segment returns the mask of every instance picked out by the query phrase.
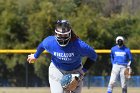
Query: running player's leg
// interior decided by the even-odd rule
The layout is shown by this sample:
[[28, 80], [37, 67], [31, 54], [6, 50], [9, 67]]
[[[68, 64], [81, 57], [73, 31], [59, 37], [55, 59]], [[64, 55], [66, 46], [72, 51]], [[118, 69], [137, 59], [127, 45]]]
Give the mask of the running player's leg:
[[63, 75], [53, 64], [52, 62], [49, 67], [49, 80], [51, 93], [63, 93], [63, 89], [60, 83], [60, 81]]
[[122, 67], [120, 73], [120, 78], [122, 90], [122, 93], [127, 93], [127, 81], [124, 74], [125, 67]]
[[112, 93], [113, 89], [113, 88], [115, 85], [117, 78], [118, 78], [120, 69], [118, 65], [114, 64], [112, 70], [110, 80], [108, 86], [107, 93]]

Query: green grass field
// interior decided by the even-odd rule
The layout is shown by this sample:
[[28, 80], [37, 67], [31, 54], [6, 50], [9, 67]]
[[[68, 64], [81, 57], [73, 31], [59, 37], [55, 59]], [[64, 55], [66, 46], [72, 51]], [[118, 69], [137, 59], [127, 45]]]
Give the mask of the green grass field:
[[[1, 87], [0, 89], [0, 93], [50, 93], [50, 91], [48, 87], [38, 88], [24, 88], [10, 87], [9, 88], [5, 87]], [[85, 87], [84, 87], [82, 91], [82, 93], [106, 93], [106, 89], [108, 89], [106, 87], [104, 88], [93, 87], [89, 89]], [[140, 87], [136, 88], [128, 88], [128, 93], [140, 93]], [[121, 88], [114, 88], [114, 89], [113, 93], [122, 93], [121, 90]]]

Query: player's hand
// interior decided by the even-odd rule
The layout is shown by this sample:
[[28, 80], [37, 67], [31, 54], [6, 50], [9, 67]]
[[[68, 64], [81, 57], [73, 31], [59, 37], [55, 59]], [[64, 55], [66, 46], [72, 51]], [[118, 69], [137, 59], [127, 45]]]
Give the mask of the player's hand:
[[34, 54], [30, 54], [30, 56], [29, 54], [27, 60], [29, 63], [33, 63], [37, 60], [34, 56]]
[[132, 74], [132, 70], [131, 67], [127, 67], [124, 71], [124, 76], [125, 74], [126, 79], [130, 79]]

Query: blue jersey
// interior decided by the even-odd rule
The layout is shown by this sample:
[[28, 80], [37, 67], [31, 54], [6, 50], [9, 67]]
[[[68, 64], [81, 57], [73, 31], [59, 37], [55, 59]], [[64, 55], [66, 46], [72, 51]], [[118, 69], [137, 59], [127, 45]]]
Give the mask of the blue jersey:
[[132, 53], [131, 55], [130, 49], [125, 46], [120, 47], [117, 45], [111, 48], [111, 60], [112, 64], [118, 64], [123, 65], [127, 65], [130, 60], [132, 63], [133, 58], [132, 57]]
[[57, 68], [64, 70], [69, 71], [73, 70], [81, 66], [81, 63], [82, 57], [86, 57], [85, 56], [95, 61], [97, 59], [97, 55], [93, 48], [91, 47], [80, 39], [78, 37], [76, 40], [72, 41], [70, 41], [68, 45], [64, 47], [61, 47], [57, 42], [55, 38], [55, 36], [50, 36], [46, 38], [40, 43], [40, 44], [37, 49], [37, 51], [34, 56], [36, 57], [34, 58], [38, 58], [41, 53], [45, 50], [51, 54], [52, 55], [52, 59], [51, 60]]

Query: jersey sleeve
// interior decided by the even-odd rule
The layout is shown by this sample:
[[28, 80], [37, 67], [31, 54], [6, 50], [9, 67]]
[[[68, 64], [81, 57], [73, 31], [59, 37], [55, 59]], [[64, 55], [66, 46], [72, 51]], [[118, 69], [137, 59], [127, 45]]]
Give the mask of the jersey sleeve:
[[35, 58], [38, 58], [40, 55], [45, 49], [43, 45], [43, 42], [41, 42], [38, 46], [36, 51], [34, 55]]
[[48, 50], [48, 43], [50, 39], [50, 37], [47, 37], [38, 45], [36, 53], [34, 55], [35, 59], [36, 57], [37, 59], [44, 50]]
[[96, 61], [97, 57], [97, 55], [94, 49], [95, 48], [93, 48], [86, 43], [81, 40], [79, 40], [79, 43], [77, 44], [79, 44], [77, 48], [80, 52], [81, 56], [85, 56], [89, 58], [94, 61]]
[[133, 62], [133, 58], [130, 50], [128, 47], [127, 52], [129, 61]]
[[113, 49], [111, 49], [110, 58], [111, 58], [111, 62], [113, 65], [114, 61]]

